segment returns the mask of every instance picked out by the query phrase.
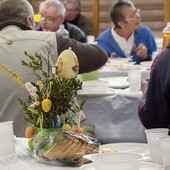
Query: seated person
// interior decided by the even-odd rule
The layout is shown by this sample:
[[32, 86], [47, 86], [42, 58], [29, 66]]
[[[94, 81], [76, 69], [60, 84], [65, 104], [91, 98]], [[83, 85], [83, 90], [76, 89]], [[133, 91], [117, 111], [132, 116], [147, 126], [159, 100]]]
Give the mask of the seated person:
[[92, 35], [93, 33], [92, 22], [85, 16], [81, 14], [81, 7], [80, 0], [65, 0], [64, 3], [66, 10], [66, 21], [77, 26], [87, 35]]
[[99, 46], [103, 47], [108, 54], [109, 57], [121, 57], [123, 58], [128, 57], [132, 57], [132, 60], [136, 62], [136, 63], [140, 63], [142, 61], [152, 60], [152, 53], [157, 50], [156, 42], [155, 41], [153, 35], [151, 31], [148, 27], [144, 26], [141, 25], [140, 14], [140, 10], [135, 8], [134, 4], [130, 1], [124, 0], [120, 1], [119, 1], [111, 8], [110, 15], [111, 19], [114, 25], [106, 30], [96, 39]]
[[139, 109], [138, 113], [141, 121], [143, 125], [147, 128], [169, 128], [170, 130], [170, 70], [169, 66], [170, 62], [170, 56], [169, 58], [170, 52], [170, 43], [169, 43], [166, 49], [158, 54], [158, 55], [155, 59], [152, 65], [151, 74], [149, 81], [143, 80], [142, 86], [142, 90], [144, 95], [143, 99], [140, 104], [138, 109]]
[[[53, 32], [35, 31], [34, 14], [33, 8], [27, 0], [6, 0], [0, 3], [0, 66], [4, 65], [9, 69], [21, 76], [24, 82], [31, 82], [37, 80], [34, 75], [27, 68], [22, 66], [22, 60], [27, 61], [28, 57], [24, 54], [27, 52], [31, 55], [37, 54], [41, 54], [44, 65], [44, 69], [47, 71], [47, 66], [51, 67], [55, 64], [59, 54], [70, 47], [75, 53], [78, 58], [79, 64], [79, 74], [96, 70], [103, 66], [107, 61], [107, 56], [103, 50], [95, 45], [90, 45], [86, 43], [82, 43], [55, 33]], [[5, 75], [3, 70], [1, 68], [0, 75], [0, 81], [1, 79], [0, 88], [0, 122], [7, 121], [14, 121], [14, 131], [15, 135], [19, 137], [24, 136], [25, 128], [28, 126], [24, 120], [24, 116], [23, 111], [19, 105], [18, 98], [27, 99], [28, 93], [25, 89], [20, 87], [15, 81], [12, 81], [11, 76]], [[20, 82], [20, 79], [19, 79], [14, 76], [12, 77]]]
[[43, 2], [42, 1], [39, 7], [39, 12], [42, 17], [41, 22], [40, 20], [39, 25], [40, 27], [36, 30], [51, 31], [56, 32], [61, 24], [64, 24], [65, 28], [69, 33], [69, 37], [76, 40], [81, 42], [83, 43], [87, 42], [86, 36], [85, 35], [83, 31], [76, 26], [72, 24], [68, 23], [63, 20], [65, 20], [65, 16], [66, 10], [63, 4], [58, 0], [47, 0]]

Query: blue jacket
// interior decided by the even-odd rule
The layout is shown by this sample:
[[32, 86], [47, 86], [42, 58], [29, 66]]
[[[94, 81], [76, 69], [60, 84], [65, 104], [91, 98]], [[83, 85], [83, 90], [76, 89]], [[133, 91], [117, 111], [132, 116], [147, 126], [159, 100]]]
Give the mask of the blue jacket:
[[[142, 43], [146, 46], [148, 51], [147, 60], [151, 60], [152, 53], [157, 50], [157, 48], [155, 40], [151, 31], [148, 27], [145, 26], [141, 26], [138, 30], [134, 31], [134, 43], [137, 47], [140, 43]], [[126, 57], [125, 54], [120, 47], [116, 41], [113, 37], [111, 33], [111, 31], [112, 27], [110, 27], [102, 33], [101, 34], [96, 40], [98, 45], [104, 48], [108, 55], [109, 57], [110, 55], [110, 53], [115, 52], [117, 57], [125, 58]], [[132, 48], [131, 55], [133, 56], [132, 60], [137, 62], [135, 63], [139, 63], [142, 61], [139, 56], [138, 57], [133, 49]]]

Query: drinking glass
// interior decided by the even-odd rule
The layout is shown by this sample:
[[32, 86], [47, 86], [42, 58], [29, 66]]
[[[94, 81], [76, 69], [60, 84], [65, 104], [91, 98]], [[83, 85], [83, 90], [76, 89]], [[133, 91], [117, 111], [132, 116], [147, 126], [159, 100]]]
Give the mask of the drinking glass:
[[147, 141], [147, 142], [149, 146], [152, 162], [160, 164], [163, 164], [162, 160], [161, 149], [160, 144], [159, 146], [158, 138], [167, 136], [169, 131], [169, 129], [165, 128], [152, 128], [154, 129], [149, 129], [145, 130]]
[[166, 170], [168, 170], [169, 169], [170, 170], [170, 140], [170, 136], [168, 136], [159, 138], [158, 139], [161, 149], [162, 153], [162, 157], [163, 165], [165, 166]]
[[129, 73], [128, 71], [128, 75], [129, 87], [131, 92], [137, 92], [141, 90], [141, 72], [137, 71], [130, 71]]
[[87, 43], [92, 44], [93, 44], [95, 40], [95, 36], [93, 35], [87, 35]]
[[1, 128], [0, 133], [0, 156], [6, 156], [15, 154], [15, 147], [14, 138], [13, 125], [13, 121], [7, 121], [5, 122], [1, 122], [0, 125], [0, 130]]

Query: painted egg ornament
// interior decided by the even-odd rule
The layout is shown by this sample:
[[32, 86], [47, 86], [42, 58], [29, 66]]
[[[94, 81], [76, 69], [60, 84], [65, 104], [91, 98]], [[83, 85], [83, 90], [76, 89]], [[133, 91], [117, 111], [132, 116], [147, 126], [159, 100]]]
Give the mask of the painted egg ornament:
[[79, 63], [77, 57], [73, 51], [72, 51], [70, 47], [69, 49], [63, 51], [59, 56], [57, 60], [56, 65], [58, 69], [58, 73], [59, 77], [60, 77], [64, 78], [69, 79], [73, 78], [77, 76], [79, 71]]
[[47, 99], [44, 99], [42, 102], [42, 108], [44, 112], [49, 112], [51, 108], [52, 105], [51, 100]]

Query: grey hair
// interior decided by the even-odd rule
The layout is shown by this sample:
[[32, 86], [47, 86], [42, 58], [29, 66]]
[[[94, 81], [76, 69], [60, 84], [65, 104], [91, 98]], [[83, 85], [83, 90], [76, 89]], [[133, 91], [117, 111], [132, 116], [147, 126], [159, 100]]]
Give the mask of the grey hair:
[[81, 5], [80, 0], [64, 0], [63, 4], [65, 5], [65, 6], [69, 3], [73, 4], [78, 11], [81, 11]]
[[5, 0], [0, 3], [0, 22], [8, 21], [10, 20], [15, 21], [24, 22], [27, 17], [29, 16], [33, 18], [34, 16], [34, 12], [32, 7], [30, 3], [26, 0]]
[[58, 0], [47, 0], [45, 1], [40, 3], [39, 9], [41, 9], [43, 7], [48, 7], [46, 8], [53, 6], [54, 8], [55, 6], [58, 14], [59, 15], [60, 15], [64, 17], [65, 17], [66, 11], [66, 10], [63, 4]]

